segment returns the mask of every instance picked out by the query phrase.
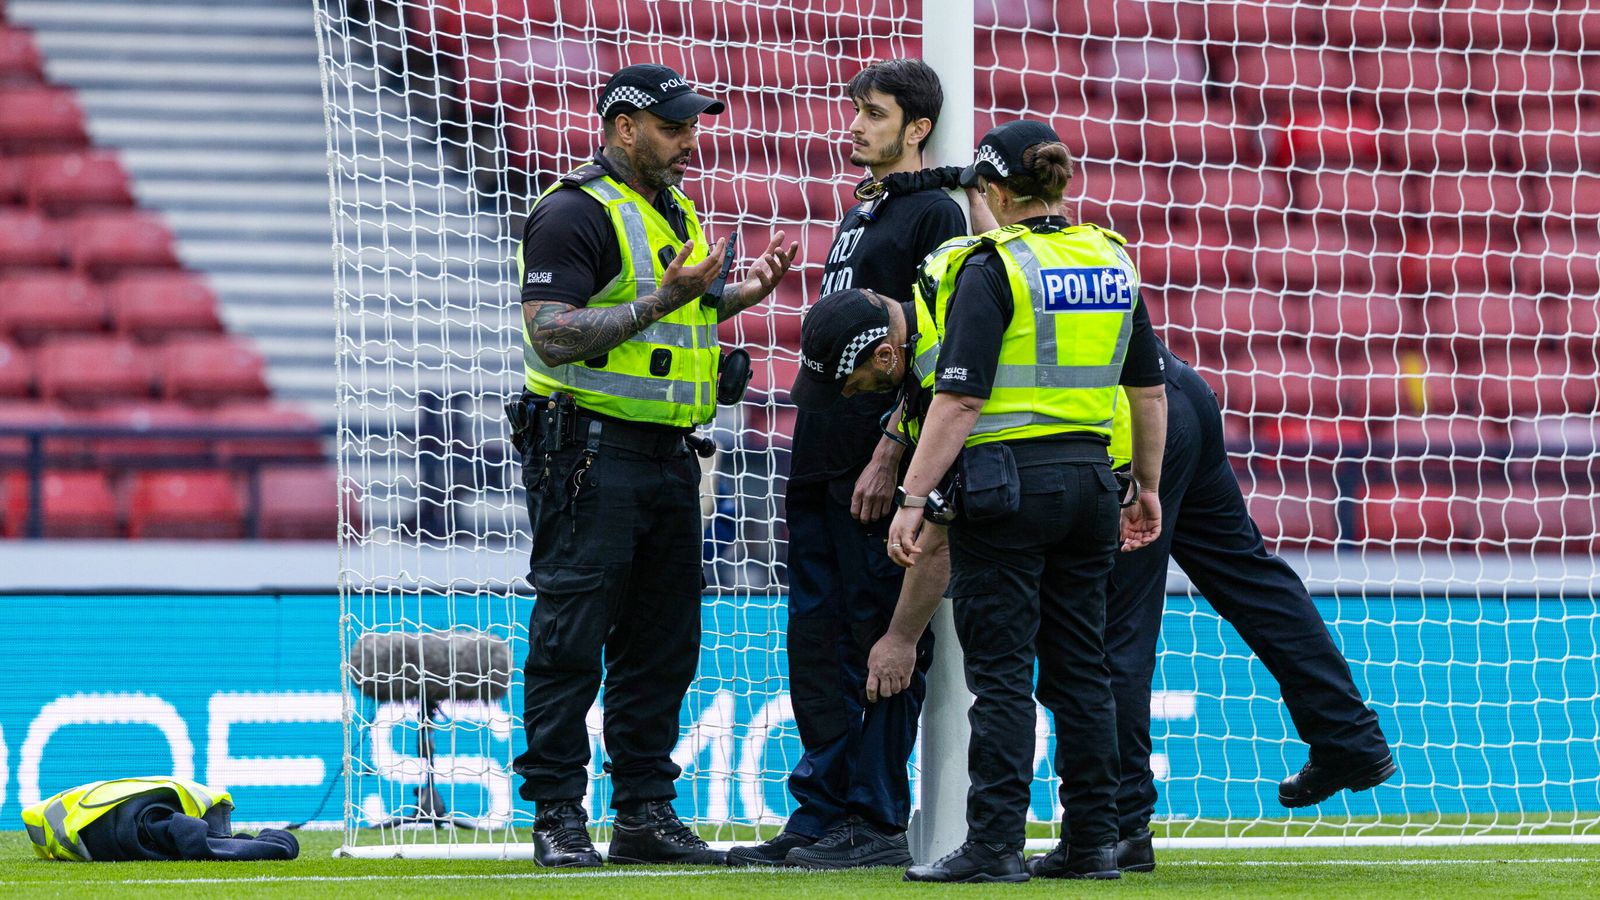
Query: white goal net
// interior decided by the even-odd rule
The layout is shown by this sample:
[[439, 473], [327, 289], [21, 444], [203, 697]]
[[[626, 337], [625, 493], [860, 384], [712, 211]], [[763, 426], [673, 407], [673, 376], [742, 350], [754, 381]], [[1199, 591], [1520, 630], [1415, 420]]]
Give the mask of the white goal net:
[[[1600, 834], [1600, 618], [1595, 601], [1597, 344], [1600, 331], [1600, 17], [1580, 4], [1538, 0], [1332, 0], [1306, 3], [977, 0], [973, 84], [975, 129], [1021, 115], [1051, 120], [1080, 163], [1072, 198], [1077, 215], [1128, 235], [1160, 333], [1219, 390], [1233, 463], [1262, 530], [1303, 573], [1395, 749], [1400, 774], [1372, 793], [1339, 796], [1292, 819], [1276, 802], [1276, 782], [1305, 760], [1274, 681], [1175, 568], [1152, 705], [1161, 834], [1178, 837], [1462, 838]], [[845, 82], [871, 59], [921, 54], [924, 20], [959, 26], [967, 11], [944, 0], [818, 0], [790, 5], [723, 0], [317, 0], [327, 99], [337, 292], [341, 480], [357, 511], [341, 530], [343, 629], [350, 650], [367, 634], [472, 628], [509, 643], [512, 665], [491, 690], [463, 689], [428, 715], [422, 689], [373, 691], [370, 676], [348, 679], [347, 844], [500, 853], [532, 820], [508, 769], [522, 745], [520, 670], [529, 612], [526, 515], [500, 406], [522, 383], [514, 249], [533, 196], [597, 148], [596, 88], [621, 64], [660, 61], [729, 103], [727, 113], [703, 121], [701, 147], [686, 185], [714, 236], [738, 231], [747, 250], [782, 228], [801, 241], [801, 265], [768, 304], [723, 326], [723, 342], [750, 350], [757, 374], [744, 404], [720, 410], [704, 486], [706, 595], [701, 671], [683, 707], [678, 811], [729, 839], [782, 822], [791, 808], [784, 779], [801, 752], [785, 690], [783, 493], [800, 314], [816, 295], [833, 228], [861, 172], [847, 163]], [[1050, 724], [1041, 715], [1032, 819], [1057, 819]], [[421, 789], [430, 777], [441, 805], [481, 830], [370, 827], [440, 811]], [[609, 792], [595, 713], [590, 815], [605, 825]]]

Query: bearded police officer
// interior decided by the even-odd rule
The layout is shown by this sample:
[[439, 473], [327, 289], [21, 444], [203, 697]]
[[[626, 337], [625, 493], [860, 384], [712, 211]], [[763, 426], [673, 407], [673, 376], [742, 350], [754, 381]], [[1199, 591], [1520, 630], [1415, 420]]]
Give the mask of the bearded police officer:
[[[941, 595], [946, 573], [933, 562], [905, 579], [886, 554], [887, 515], [900, 473], [902, 445], [884, 435], [881, 424], [894, 398], [860, 392], [837, 404], [838, 391], [813, 404], [799, 388], [792, 397], [799, 408], [786, 499], [789, 580], [787, 653], [794, 714], [804, 750], [787, 783], [798, 804], [781, 833], [762, 844], [730, 850], [729, 863], [834, 869], [910, 863], [905, 833], [911, 805], [907, 762], [916, 740], [927, 663], [931, 660], [931, 633], [923, 640], [906, 691], [877, 705], [861, 703], [867, 651], [885, 630], [902, 589]], [[945, 241], [968, 230], [960, 207], [942, 187], [941, 172], [921, 172], [921, 155], [939, 116], [943, 95], [937, 74], [920, 59], [895, 59], [872, 63], [846, 86], [856, 113], [849, 126], [851, 162], [871, 170], [837, 230], [823, 273], [823, 294], [853, 290], [852, 296], [910, 297], [918, 260]], [[807, 315], [805, 328], [845, 328], [827, 311]], [[803, 366], [854, 364], [830, 356], [803, 356]]]
[[779, 231], [744, 281], [707, 294], [729, 263], [723, 239], [709, 246], [692, 202], [678, 188], [696, 148], [699, 115], [722, 113], [723, 103], [700, 95], [675, 71], [655, 64], [618, 70], [599, 95], [598, 112], [605, 128], [602, 152], [542, 194], [528, 220], [520, 252], [527, 391], [511, 412], [523, 455], [533, 545], [529, 578], [537, 593], [525, 670], [526, 751], [514, 761], [523, 797], [536, 803], [536, 859], [546, 866], [599, 866], [582, 805], [591, 750], [584, 720], [605, 674], [604, 738], [617, 818], [609, 859], [629, 863], [718, 863], [724, 860], [679, 820], [671, 805], [680, 768], [670, 758], [678, 735], [681, 703], [699, 662], [702, 579], [698, 465], [686, 446], [694, 428], [714, 418], [719, 361], [716, 325], [766, 297], [789, 268], [795, 249]]
[[[1108, 444], [1119, 383], [1127, 387], [1135, 437], [1134, 468], [1144, 487], [1124, 525], [1125, 546], [1143, 545], [1160, 533], [1159, 485], [1165, 414], [1159, 356], [1147, 314], [1139, 300], [1136, 273], [1119, 236], [1091, 225], [1074, 225], [1063, 216], [1062, 196], [1073, 170], [1066, 149], [1047, 124], [1024, 120], [1001, 125], [987, 133], [962, 180], [983, 190], [986, 206], [1002, 226], [935, 258], [922, 285], [932, 284], [941, 345], [931, 400], [889, 533], [890, 555], [904, 565], [915, 565], [926, 513], [941, 508], [952, 465], [961, 484], [949, 533], [950, 594], [973, 702], [969, 756], [968, 839], [960, 848], [931, 865], [911, 867], [907, 881], [1023, 881], [1031, 876], [1115, 878], [1117, 760], [1113, 704], [1103, 644], [1107, 579], [1118, 544], [1118, 491], [1109, 465]], [[1025, 867], [1021, 856], [1032, 775], [1035, 662], [1039, 700], [1055, 715], [1064, 817], [1062, 846]]]
[[[1280, 784], [1279, 801], [1291, 809], [1315, 804], [1344, 789], [1367, 790], [1388, 779], [1397, 771], [1375, 713], [1364, 703], [1349, 668], [1299, 577], [1285, 562], [1267, 551], [1259, 528], [1254, 524], [1226, 453], [1221, 414], [1214, 394], [1198, 373], [1164, 349], [1168, 424], [1160, 485], [1163, 531], [1151, 545], [1118, 556], [1110, 578], [1106, 643], [1117, 710], [1122, 783], [1117, 798], [1120, 829], [1117, 864], [1125, 871], [1150, 871], [1156, 867], [1149, 824], [1157, 795], [1150, 765], [1150, 695], [1165, 595], [1169, 556], [1177, 562], [1201, 596], [1236, 630], [1275, 678], [1299, 736], [1311, 746], [1306, 767]], [[1125, 463], [1130, 452], [1125, 421], [1119, 418], [1112, 445], [1113, 463]]]

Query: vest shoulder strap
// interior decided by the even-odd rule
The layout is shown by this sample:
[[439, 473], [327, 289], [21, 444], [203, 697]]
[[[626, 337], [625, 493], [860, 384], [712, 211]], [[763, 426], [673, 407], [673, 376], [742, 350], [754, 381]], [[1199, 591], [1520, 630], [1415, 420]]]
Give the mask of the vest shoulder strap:
[[1032, 229], [1020, 224], [1013, 224], [1000, 227], [978, 236], [979, 241], [993, 245], [999, 245], [1022, 237], [1032, 233]]
[[558, 180], [561, 185], [569, 187], [580, 187], [607, 174], [605, 168], [597, 163], [588, 163], [573, 170]]

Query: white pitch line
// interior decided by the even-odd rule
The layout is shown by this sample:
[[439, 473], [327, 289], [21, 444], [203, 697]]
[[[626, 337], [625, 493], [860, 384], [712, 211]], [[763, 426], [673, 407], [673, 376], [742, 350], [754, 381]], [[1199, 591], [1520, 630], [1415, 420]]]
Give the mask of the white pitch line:
[[[829, 872], [782, 868], [752, 870], [739, 868], [728, 869], [705, 868], [697, 869], [637, 870], [604, 870], [592, 872], [356, 875], [348, 876], [257, 876], [241, 878], [131, 879], [84, 881], [84, 885], [174, 885], [300, 883], [337, 883], [407, 881], [534, 880], [737, 875], [742, 874], [775, 874], [784, 877], [825, 877]], [[1340, 860], [1175, 860], [1158, 863], [1162, 867], [1300, 867], [1309, 866], [1344, 867], [1600, 863], [1600, 857], [1560, 857], [1556, 858], [1489, 859]], [[0, 880], [0, 887], [61, 886], [61, 880]]]

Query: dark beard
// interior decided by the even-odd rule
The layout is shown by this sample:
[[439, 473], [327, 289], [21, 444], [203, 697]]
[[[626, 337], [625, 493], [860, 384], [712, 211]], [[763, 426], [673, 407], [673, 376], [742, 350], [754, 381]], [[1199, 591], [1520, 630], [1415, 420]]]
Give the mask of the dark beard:
[[670, 163], [663, 163], [653, 151], [641, 149], [640, 158], [636, 161], [620, 148], [608, 147], [604, 153], [623, 182], [653, 191], [659, 191], [679, 185], [684, 177], [670, 167]]
[[905, 130], [903, 127], [897, 134], [894, 140], [876, 160], [867, 159], [860, 150], [852, 150], [851, 162], [856, 165], [869, 166], [886, 163], [901, 158], [905, 151]]

